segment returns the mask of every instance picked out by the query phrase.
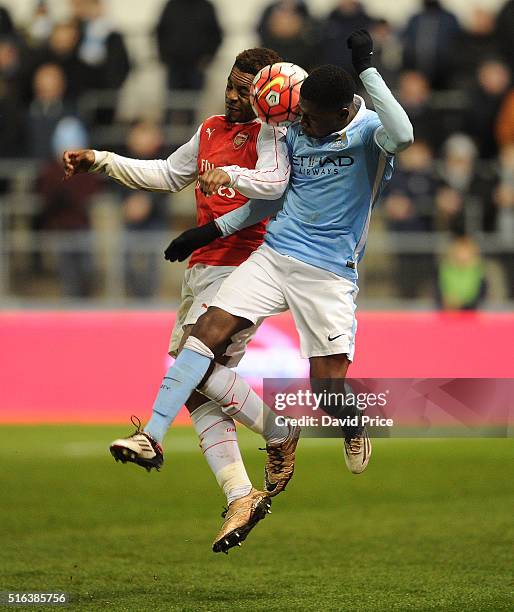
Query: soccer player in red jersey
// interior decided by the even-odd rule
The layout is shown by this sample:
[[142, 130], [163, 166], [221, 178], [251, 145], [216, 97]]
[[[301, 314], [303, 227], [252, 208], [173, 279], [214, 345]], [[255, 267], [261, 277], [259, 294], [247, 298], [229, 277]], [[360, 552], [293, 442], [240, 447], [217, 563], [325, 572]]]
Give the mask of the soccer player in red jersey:
[[[164, 160], [139, 160], [126, 158], [110, 152], [89, 150], [65, 151], [63, 159], [66, 177], [82, 172], [102, 173], [131, 188], [175, 193], [196, 180], [197, 223], [218, 235], [214, 219], [245, 204], [249, 198], [272, 200], [279, 198], [288, 184], [290, 169], [284, 131], [265, 124], [256, 119], [250, 104], [249, 93], [254, 76], [262, 67], [282, 60], [273, 50], [257, 48], [244, 51], [237, 56], [227, 81], [224, 115], [208, 117], [190, 140]], [[206, 458], [227, 498], [229, 506], [224, 525], [214, 543], [214, 552], [225, 551], [243, 538], [270, 508], [269, 495], [253, 488], [245, 469], [237, 443], [234, 409], [229, 396], [211, 402], [195, 391], [186, 403]], [[182, 288], [182, 300], [170, 342], [169, 353], [174, 356], [180, 351], [194, 324], [211, 303], [224, 279], [262, 243], [267, 221], [262, 221], [227, 238], [216, 239], [206, 247], [197, 249], [189, 261]], [[159, 469], [163, 462], [162, 438], [176, 415], [159, 418], [159, 406], [168, 406], [168, 390], [165, 376], [154, 405], [152, 418], [143, 431], [138, 426], [135, 435], [113, 441], [110, 451], [117, 460], [133, 462], [149, 470], [153, 467]], [[241, 421], [265, 438], [268, 455], [266, 474], [267, 484], [280, 478], [280, 492], [292, 474], [291, 461], [287, 466], [285, 479], [283, 462], [276, 461], [277, 449], [289, 448], [293, 453], [299, 434], [298, 428], [276, 425], [272, 418]], [[231, 367], [237, 365], [256, 330], [255, 326], [233, 335], [220, 362]], [[166, 259], [180, 259], [180, 241], [174, 240], [165, 252]], [[262, 405], [255, 408], [255, 414], [262, 414]]]

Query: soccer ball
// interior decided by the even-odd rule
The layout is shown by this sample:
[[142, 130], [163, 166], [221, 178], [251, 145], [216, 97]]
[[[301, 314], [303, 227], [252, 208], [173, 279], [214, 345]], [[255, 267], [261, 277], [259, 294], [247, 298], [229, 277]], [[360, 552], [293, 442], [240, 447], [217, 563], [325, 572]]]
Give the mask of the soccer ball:
[[255, 113], [263, 121], [274, 126], [288, 126], [300, 116], [299, 103], [301, 85], [308, 75], [304, 69], [292, 63], [280, 62], [262, 68], [254, 78], [250, 91], [250, 101]]

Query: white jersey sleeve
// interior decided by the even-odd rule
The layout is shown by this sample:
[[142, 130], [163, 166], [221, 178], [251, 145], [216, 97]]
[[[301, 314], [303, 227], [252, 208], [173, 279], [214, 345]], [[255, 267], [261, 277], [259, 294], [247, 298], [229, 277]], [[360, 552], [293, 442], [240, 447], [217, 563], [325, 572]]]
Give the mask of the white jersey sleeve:
[[273, 200], [279, 198], [283, 193], [288, 185], [290, 170], [290, 161], [285, 139], [286, 129], [273, 127], [263, 123], [257, 139], [257, 150], [258, 158], [255, 169], [242, 168], [236, 165], [226, 166], [221, 168], [230, 176], [231, 182], [229, 186], [234, 188], [246, 197], [267, 200]]
[[251, 199], [242, 206], [231, 211], [214, 220], [223, 237], [230, 235], [240, 230], [253, 225], [268, 217], [273, 217], [282, 209], [285, 195], [277, 199], [268, 201]]
[[373, 102], [377, 114], [382, 125], [376, 129], [375, 141], [386, 153], [393, 154], [407, 148], [413, 141], [413, 128], [407, 114], [385, 83], [376, 68], [372, 67], [363, 71], [359, 76]]
[[108, 151], [94, 151], [95, 160], [90, 172], [103, 173], [129, 188], [161, 192], [174, 192], [179, 191], [195, 180], [198, 174], [197, 163], [201, 125], [194, 136], [186, 143], [180, 147], [166, 159], [141, 160], [124, 157]]

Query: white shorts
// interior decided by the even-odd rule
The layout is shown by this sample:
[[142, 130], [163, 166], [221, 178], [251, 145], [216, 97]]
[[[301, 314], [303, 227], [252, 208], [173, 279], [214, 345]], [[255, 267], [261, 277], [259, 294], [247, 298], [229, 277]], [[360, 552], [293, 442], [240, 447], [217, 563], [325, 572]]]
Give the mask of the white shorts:
[[357, 323], [355, 315], [355, 300], [358, 290], [356, 284], [333, 273], [281, 254], [264, 244], [260, 247], [223, 282], [212, 304], [236, 316], [244, 317], [258, 326], [266, 317], [290, 310], [300, 338], [301, 354], [304, 358], [337, 354], [347, 354], [349, 360], [353, 361]]
[[[169, 349], [169, 354], [176, 357], [182, 338], [185, 326], [194, 324], [212, 303], [221, 285], [237, 267], [233, 266], [211, 266], [203, 264], [196, 264], [185, 271], [182, 287], [181, 303], [177, 312], [177, 318], [170, 338]], [[258, 325], [254, 325], [232, 336], [231, 343], [224, 354], [231, 358], [226, 365], [230, 367], [235, 367], [243, 357], [248, 343], [256, 333]]]

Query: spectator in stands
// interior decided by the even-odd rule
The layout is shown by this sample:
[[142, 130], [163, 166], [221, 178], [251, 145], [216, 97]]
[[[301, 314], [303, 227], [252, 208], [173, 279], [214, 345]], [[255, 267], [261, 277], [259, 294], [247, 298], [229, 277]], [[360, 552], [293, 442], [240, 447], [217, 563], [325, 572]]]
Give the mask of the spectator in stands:
[[[87, 133], [78, 119], [68, 117], [59, 121], [52, 136], [52, 157], [43, 167], [36, 183], [36, 191], [41, 197], [42, 207], [34, 221], [33, 229], [56, 232], [54, 244], [57, 258], [57, 265], [62, 294], [69, 297], [87, 297], [93, 294], [95, 282], [95, 274], [92, 255], [93, 238], [90, 229], [90, 215], [89, 210], [92, 197], [99, 190], [100, 180], [98, 176], [91, 174], [84, 174], [78, 177], [80, 184], [63, 181], [62, 162], [62, 153], [68, 148], [87, 148]], [[68, 236], [63, 240], [58, 232], [67, 232]]]
[[10, 36], [0, 37], [0, 78], [9, 88], [14, 98], [18, 99], [21, 92], [21, 81], [23, 66], [22, 53], [19, 45], [16, 39]]
[[411, 71], [405, 71], [400, 74], [398, 82], [398, 100], [408, 114], [414, 128], [415, 138], [428, 142], [433, 150], [437, 151], [444, 138], [444, 131], [443, 126], [444, 118], [432, 106], [432, 91], [428, 80], [421, 72]]
[[490, 159], [496, 156], [498, 150], [495, 132], [496, 123], [502, 103], [509, 90], [510, 74], [506, 65], [498, 60], [487, 60], [478, 66], [476, 87], [469, 94], [469, 107], [466, 114], [465, 131], [473, 136], [479, 149], [480, 158]]
[[497, 15], [495, 35], [497, 40], [501, 55], [509, 67], [512, 74], [514, 74], [514, 38], [513, 34], [514, 30], [514, 0], [508, 0], [504, 5]]
[[[20, 107], [12, 93], [7, 82], [0, 77], [0, 157], [8, 158], [11, 157], [20, 157], [24, 152], [23, 123], [23, 116]], [[0, 181], [0, 194], [3, 190], [3, 181]]]
[[78, 57], [89, 69], [89, 89], [108, 90], [112, 92], [112, 101], [104, 106], [100, 105], [96, 117], [96, 121], [102, 124], [108, 124], [112, 122], [115, 114], [118, 98], [117, 90], [122, 86], [128, 75], [130, 68], [129, 56], [122, 35], [115, 30], [106, 15], [103, 0], [83, 0], [75, 6], [75, 16], [78, 20], [81, 36], [78, 48]]
[[[499, 183], [495, 191], [494, 200], [498, 211], [496, 219], [496, 230], [501, 241], [512, 247], [514, 234], [514, 143], [509, 143], [501, 148], [500, 153], [498, 158], [499, 164], [498, 172], [499, 176]], [[514, 299], [514, 254], [511, 250], [501, 256], [501, 261], [506, 271], [510, 297]]]
[[47, 43], [54, 26], [53, 20], [50, 13], [47, 0], [36, 0], [32, 17], [28, 26], [27, 35], [30, 44], [35, 47], [40, 47]]
[[501, 105], [497, 118], [495, 130], [497, 143], [500, 148], [514, 143], [514, 88], [511, 88], [505, 97]]
[[44, 64], [38, 68], [34, 75], [33, 84], [34, 98], [28, 110], [26, 122], [27, 137], [27, 153], [32, 157], [43, 159], [51, 158], [53, 154], [52, 145], [52, 136], [59, 121], [72, 111], [65, 100], [66, 81], [64, 73], [57, 64]]
[[[25, 152], [24, 125], [23, 107], [20, 101], [20, 76], [21, 64], [17, 42], [11, 37], [0, 38], [0, 158], [10, 158], [23, 156]], [[11, 179], [3, 175], [0, 179], [0, 195], [9, 191]]]
[[386, 19], [378, 19], [372, 25], [370, 31], [373, 40], [374, 48], [373, 52], [374, 56], [373, 64], [391, 88], [395, 87], [398, 81], [398, 76], [401, 68], [402, 60], [402, 47], [399, 39], [391, 25]]
[[498, 156], [499, 168], [498, 172], [499, 174], [500, 182], [496, 197], [497, 204], [506, 211], [507, 211], [511, 220], [503, 225], [500, 219], [497, 227], [498, 231], [511, 239], [514, 237], [514, 224], [512, 218], [514, 214], [514, 141], [502, 147]]
[[10, 15], [8, 11], [5, 7], [0, 6], [0, 36], [15, 35], [15, 30], [13, 22]]
[[267, 6], [264, 11], [257, 27], [261, 46], [274, 49], [280, 56], [309, 70], [319, 63], [319, 30], [311, 16], [305, 3], [301, 0], [278, 0]]
[[354, 74], [354, 70], [351, 63], [351, 55], [348, 51], [346, 42], [350, 34], [357, 29], [370, 29], [372, 25], [373, 21], [368, 15], [359, 1], [355, 0], [339, 0], [338, 4], [331, 12], [328, 16], [324, 24], [322, 36], [322, 40], [323, 50], [321, 63], [329, 63], [336, 64]]
[[[125, 258], [125, 285], [127, 294], [134, 297], [145, 298], [155, 295], [158, 288], [160, 253], [154, 248], [154, 244], [145, 252], [137, 252], [137, 247], [144, 243], [141, 239], [142, 234], [166, 229], [166, 203], [168, 199], [168, 194], [140, 191], [135, 192], [120, 186], [119, 190], [122, 198], [123, 216], [125, 229], [124, 242], [126, 251]], [[140, 121], [133, 126], [129, 132], [126, 147], [128, 156], [137, 159], [154, 159], [163, 157], [164, 138], [161, 130], [156, 124], [146, 121]]]
[[471, 11], [467, 27], [461, 31], [457, 43], [454, 47], [452, 77], [452, 86], [466, 89], [474, 84], [476, 72], [476, 66], [487, 59], [498, 55], [498, 46], [495, 34], [495, 18], [491, 12], [481, 7], [474, 7]]
[[389, 228], [393, 231], [430, 231], [433, 208], [433, 202], [437, 185], [437, 180], [434, 170], [433, 154], [430, 145], [425, 141], [416, 139], [410, 148], [398, 155], [398, 166], [389, 186], [384, 203]]
[[457, 189], [443, 184], [438, 188], [435, 198], [435, 210], [434, 229], [441, 231], [463, 232], [465, 229], [465, 209], [464, 211], [465, 202], [463, 194]]
[[10, 37], [0, 38], [0, 157], [18, 157], [24, 154], [23, 119], [24, 119], [21, 93], [22, 89], [22, 64], [19, 47], [16, 40]]
[[91, 68], [80, 59], [79, 54], [80, 31], [77, 21], [57, 23], [53, 28], [47, 42], [32, 52], [31, 65], [29, 72], [32, 76], [41, 65], [48, 63], [54, 63], [61, 67], [65, 75], [67, 86], [67, 96], [69, 100], [76, 101], [80, 95], [90, 87], [94, 87], [94, 74], [92, 74]]
[[499, 182], [495, 191], [495, 203], [499, 210], [496, 228], [500, 236], [512, 243], [514, 235], [514, 143], [510, 143], [502, 148], [498, 157], [499, 167], [498, 165]]
[[[430, 231], [432, 227], [433, 204], [437, 185], [437, 181], [434, 171], [433, 153], [428, 143], [422, 140], [415, 140], [410, 148], [399, 154], [398, 167], [389, 186], [383, 203], [388, 229], [393, 232], [400, 246], [405, 247], [403, 233], [408, 232]], [[413, 298], [418, 295], [422, 279], [433, 279], [433, 258], [429, 255], [410, 253], [405, 253], [398, 256], [395, 280], [399, 294], [402, 298]]]
[[446, 140], [443, 149], [443, 156], [438, 167], [438, 173], [441, 184], [436, 198], [442, 218], [442, 229], [464, 227], [468, 231], [479, 231], [485, 229], [491, 229], [494, 225], [494, 208], [492, 204], [492, 193], [496, 180], [496, 174], [492, 165], [478, 160], [478, 150], [472, 139], [468, 135], [455, 133]]
[[451, 64], [451, 60], [460, 31], [460, 26], [454, 14], [444, 9], [438, 0], [424, 0], [422, 10], [410, 18], [405, 29], [403, 40], [404, 44], [404, 68], [422, 72], [428, 79], [433, 88], [440, 89], [447, 87], [451, 78], [448, 68]]
[[444, 258], [440, 263], [437, 276], [436, 299], [437, 305], [443, 310], [476, 310], [481, 306], [486, 296], [487, 290], [486, 278], [483, 261], [482, 261], [477, 243], [469, 236], [461, 235], [454, 238], [450, 245]]
[[156, 32], [159, 55], [167, 70], [167, 81], [169, 89], [188, 90], [198, 90], [203, 87], [205, 70], [220, 46], [222, 39], [222, 32], [214, 6], [209, 0], [168, 0], [162, 12], [158, 22]]

